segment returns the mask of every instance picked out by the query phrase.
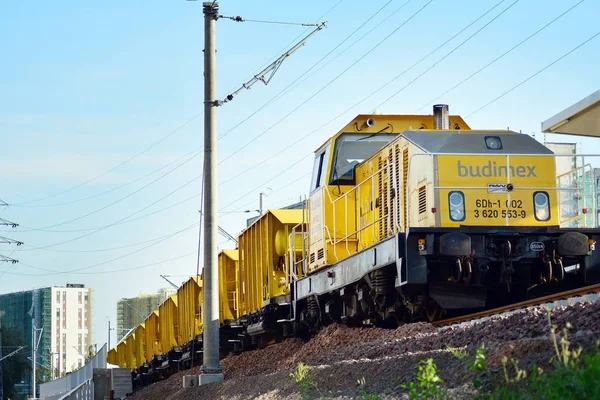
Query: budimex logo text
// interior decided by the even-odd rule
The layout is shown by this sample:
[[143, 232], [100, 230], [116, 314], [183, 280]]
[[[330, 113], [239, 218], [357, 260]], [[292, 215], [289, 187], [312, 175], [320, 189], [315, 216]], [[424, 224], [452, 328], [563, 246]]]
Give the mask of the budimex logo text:
[[511, 177], [536, 177], [535, 166], [525, 165], [512, 165], [508, 166], [504, 165], [499, 165], [494, 161], [488, 161], [488, 163], [483, 165], [463, 165], [460, 160], [457, 163], [458, 177], [507, 177], [509, 172]]

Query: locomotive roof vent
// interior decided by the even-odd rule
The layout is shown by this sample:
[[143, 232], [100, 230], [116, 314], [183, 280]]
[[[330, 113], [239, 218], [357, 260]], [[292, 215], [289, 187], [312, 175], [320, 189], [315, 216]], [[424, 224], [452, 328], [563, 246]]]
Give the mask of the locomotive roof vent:
[[444, 104], [437, 104], [433, 106], [434, 125], [434, 129], [439, 130], [446, 130], [450, 129], [449, 113], [449, 109], [448, 105]]

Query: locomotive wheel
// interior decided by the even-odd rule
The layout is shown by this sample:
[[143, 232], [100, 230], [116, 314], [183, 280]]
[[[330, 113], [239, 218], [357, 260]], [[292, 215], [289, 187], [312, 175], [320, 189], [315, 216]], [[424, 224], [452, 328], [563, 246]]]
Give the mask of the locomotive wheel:
[[444, 312], [444, 310], [437, 304], [433, 304], [425, 306], [425, 312], [428, 322], [432, 322], [440, 320]]

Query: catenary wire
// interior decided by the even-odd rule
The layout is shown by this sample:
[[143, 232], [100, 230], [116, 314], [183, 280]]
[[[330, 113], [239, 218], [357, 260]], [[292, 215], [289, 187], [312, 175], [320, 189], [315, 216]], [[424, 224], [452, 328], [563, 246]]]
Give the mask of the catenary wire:
[[449, 93], [463, 84], [507, 55], [522, 45], [541, 32], [585, 1], [586, 0], [582, 0], [577, 3], [566, 10], [540, 28], [518, 43], [479, 69], [471, 74], [467, 77], [449, 89], [445, 91], [439, 95], [434, 99], [428, 102], [419, 108], [416, 112], [418, 112], [429, 105], [435, 102], [443, 96]]
[[155, 242], [138, 249], [117, 257], [113, 258], [113, 259], [94, 264], [65, 271], [59, 271], [45, 268], [37, 267], [28, 264], [22, 263], [31, 268], [43, 271], [47, 271], [49, 275], [53, 275], [78, 272], [86, 270], [100, 266], [105, 265], [112, 262], [117, 261], [147, 249], [186, 231], [196, 227], [199, 222], [194, 222], [194, 223], [182, 229], [171, 234], [165, 239], [159, 240]]
[[199, 153], [202, 149], [202, 147], [195, 149], [168, 163], [144, 175], [134, 179], [126, 182], [116, 187], [100, 192], [94, 194], [86, 197], [68, 201], [64, 202], [45, 205], [26, 205], [10, 204], [14, 207], [35, 208], [55, 207], [60, 206], [68, 205], [87, 200], [115, 191], [129, 185], [137, 182], [162, 170], [170, 166], [195, 153]]
[[[117, 250], [125, 248], [134, 247], [143, 244], [151, 242], [159, 241], [167, 238], [171, 236], [171, 234], [167, 234], [162, 236], [150, 239], [135, 243], [110, 248], [96, 249], [81, 250], [69, 249], [65, 250], [61, 249], [44, 249], [45, 251], [65, 253], [89, 253], [110, 251]], [[24, 252], [31, 251], [28, 249], [16, 249], [13, 251], [20, 252]]]
[[[86, 237], [110, 227], [117, 225], [121, 223], [131, 217], [159, 202], [170, 196], [178, 191], [191, 184], [202, 177], [202, 175], [199, 175], [176, 189], [175, 190], [143, 208], [111, 224], [106, 225], [98, 228], [93, 231], [88, 233], [62, 242], [49, 245], [45, 246], [35, 246], [24, 244], [24, 246], [30, 247], [30, 251], [37, 250], [46, 250], [53, 247], [75, 241], [80, 239]], [[294, 183], [294, 181], [289, 183], [278, 189], [274, 190], [274, 192], [278, 191]], [[198, 197], [197, 195], [184, 200], [184, 201], [188, 201]], [[145, 215], [146, 216], [152, 215], [159, 211]], [[132, 219], [125, 222], [130, 222], [135, 219]], [[171, 206], [166, 208], [174, 207], [174, 205]], [[219, 212], [220, 212], [224, 209], [220, 209]]]
[[[274, 96], [268, 101], [235, 125], [219, 136], [222, 139], [253, 117], [265, 108], [277, 101], [277, 100], [293, 90], [291, 89], [294, 84], [298, 83], [298, 85], [308, 78], [307, 74], [314, 69], [330, 55], [357, 32], [361, 29], [386, 7], [390, 4], [392, 0], [390, 0], [381, 7], [365, 21], [361, 23], [358, 27], [320, 59]], [[318, 68], [313, 74], [317, 72], [323, 68], [336, 58], [336, 56]], [[390, 14], [388, 18], [392, 16], [412, 0], [409, 0], [400, 7]], [[363, 38], [374, 30], [372, 29], [360, 38]], [[347, 48], [342, 53], [357, 43], [355, 42]]]
[[[282, 53], [304, 36], [306, 32], [311, 30], [307, 28], [300, 34], [293, 39], [270, 59], [253, 73], [247, 76], [245, 80], [232, 87], [227, 93], [231, 93], [269, 65], [274, 61], [280, 57]], [[336, 3], [324, 13], [313, 22], [317, 23], [327, 16], [345, 0], [340, 0]]]
[[130, 197], [153, 184], [167, 176], [181, 167], [193, 159], [201, 153], [197, 152], [190, 157], [189, 157], [184, 161], [162, 175], [143, 186], [139, 188], [125, 196], [120, 198], [115, 201], [108, 204], [100, 208], [83, 215], [64, 222], [44, 227], [39, 229], [47, 229], [56, 227], [68, 224], [74, 222], [92, 215], [104, 210]]
[[506, 12], [519, 2], [521, 0], [516, 0], [476, 31], [451, 50], [425, 70], [410, 81], [404, 86], [398, 90], [375, 107], [375, 110], [379, 108], [390, 100], [396, 96], [413, 83], [417, 80], [423, 76], [465, 44]]
[[[152, 244], [145, 247], [107, 261], [89, 266], [67, 271], [58, 271], [45, 268], [36, 267], [30, 264], [22, 263], [24, 266], [46, 272], [42, 274], [34, 274], [12, 273], [6, 271], [2, 274], [7, 273], [13, 275], [33, 276], [50, 275], [70, 273], [76, 273], [87, 274], [81, 272], [80, 271], [89, 269], [122, 259], [130, 255], [135, 254], [150, 247], [154, 246], [160, 243], [164, 240], [172, 237], [197, 226], [199, 222], [193, 224], [173, 233], [160, 238], [154, 239]], [[111, 273], [127, 271], [135, 269], [144, 268], [148, 266], [156, 265], [158, 263], [153, 263], [138, 267], [127, 268], [109, 271], [87, 272], [88, 274]], [[311, 174], [305, 174], [281, 187], [274, 190], [273, 192], [279, 191], [295, 183], [299, 180]], [[188, 256], [196, 252], [192, 252], [180, 257]]]
[[54, 194], [33, 200], [22, 202], [18, 202], [11, 205], [24, 205], [45, 200], [70, 192], [94, 181], [102, 177], [128, 163], [150, 150], [184, 128], [199, 117], [203, 115], [202, 111], [185, 122], [177, 128], [168, 134], [136, 154], [99, 175], [96, 176], [77, 185], [70, 188]]
[[[374, 47], [370, 51], [365, 54], [349, 67], [303, 103], [265, 131], [248, 143], [251, 143], [270, 130], [305, 104], [344, 74], [366, 56], [384, 42], [414, 17], [429, 4], [434, 0], [430, 0], [409, 18], [388, 35]], [[351, 37], [361, 28], [391, 3], [391, 0], [386, 3], [339, 44], [335, 47], [319, 61], [313, 65], [313, 67], [317, 65], [338, 48], [347, 40]], [[63, 225], [86, 217], [109, 207], [116, 203], [111, 203], [101, 209], [62, 223], [42, 228], [28, 228], [31, 230], [46, 230], [50, 228]], [[253, 116], [254, 113], [219, 137], [222, 138]], [[225, 159], [220, 161], [219, 164], [224, 162], [241, 150], [240, 148]], [[240, 176], [239, 174], [218, 185], [220, 186]], [[395, 13], [401, 9], [412, 0], [408, 0], [393, 13]], [[255, 113], [259, 111], [265, 107], [260, 107]], [[312, 67], [305, 72], [305, 73], [309, 72]], [[300, 79], [304, 74], [297, 78]], [[366, 33], [369, 34], [372, 30]], [[118, 202], [123, 199], [116, 201]], [[268, 102], [265, 106], [269, 104]], [[127, 196], [128, 198], [131, 194]]]
[[[268, 157], [250, 167], [245, 169], [234, 176], [222, 182], [221, 184], [225, 184], [235, 179], [276, 157], [312, 135], [363, 102], [377, 93], [382, 89], [400, 77], [433, 54], [455, 37], [457, 36], [480, 19], [486, 15], [506, 0], [503, 0], [493, 6], [478, 18], [473, 21], [460, 31], [449, 39], [444, 42], [434, 50], [402, 72], [391, 80], [387, 82], [356, 103], [342, 112], [338, 114], [327, 122], [311, 132], [275, 154]], [[520, 0], [517, 0], [503, 11], [500, 15], [514, 4]], [[486, 26], [493, 21], [492, 19]], [[481, 31], [481, 29], [476, 32], [476, 33]]]
[[238, 153], [279, 124], [305, 105], [344, 75], [356, 65], [374, 51], [405, 25], [415, 17], [430, 4], [435, 0], [430, 0], [420, 8], [379, 42], [371, 48], [346, 68], [342, 72], [332, 79], [309, 97], [281, 118], [268, 128], [220, 161], [221, 164]]
[[408, 0], [390, 13], [382, 20], [380, 21], [368, 31], [362, 35], [349, 45], [326, 62], [317, 70], [307, 75], [295, 84], [287, 93], [294, 90], [307, 80], [313, 76], [322, 69], [340, 57], [362, 40], [372, 32], [386, 22], [396, 14], [410, 2]]
[[568, 56], [580, 48], [600, 35], [600, 31], [599, 31], [581, 43], [547, 65], [516, 85], [504, 92], [500, 95], [489, 102], [480, 107], [468, 115], [467, 114], [467, 118], [475, 114], [490, 105], [506, 95], [524, 84], [552, 66]]
[[[158, 145], [188, 125], [199, 117], [203, 115], [203, 111], [198, 113], [178, 127], [160, 139], [136, 154], [99, 175], [96, 176], [70, 188], [45, 197], [23, 202], [11, 203], [14, 206], [21, 206], [53, 198], [72, 191], [97, 180], [113, 171], [130, 162]], [[335, 4], [320, 17], [316, 20], [323, 18], [340, 5], [344, 0], [340, 0]]]
[[[188, 257], [195, 254], [195, 251], [188, 253], [168, 259], [139, 266], [119, 269], [113, 270], [108, 270], [89, 272], [71, 272], [77, 274], [105, 274], [122, 272], [140, 269], [158, 265], [163, 263], [177, 260], [186, 257]], [[26, 276], [40, 276], [57, 275], [57, 273], [45, 273], [31, 274], [21, 273], [7, 272], [11, 275]], [[22, 264], [28, 267], [34, 269], [40, 269], [36, 267], [28, 264]], [[69, 273], [68, 271], [63, 273]]]

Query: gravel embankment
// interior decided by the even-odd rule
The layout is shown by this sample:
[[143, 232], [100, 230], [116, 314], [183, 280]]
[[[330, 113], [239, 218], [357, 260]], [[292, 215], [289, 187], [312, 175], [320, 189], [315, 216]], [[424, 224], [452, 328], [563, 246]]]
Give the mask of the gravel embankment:
[[[352, 398], [358, 394], [359, 388], [357, 381], [364, 377], [369, 393], [385, 394], [382, 398], [404, 398], [404, 392], [398, 385], [415, 380], [418, 361], [428, 358], [434, 358], [445, 387], [452, 388], [452, 398], [473, 398], [470, 384], [474, 374], [448, 351], [448, 347], [466, 348], [471, 354], [484, 342], [490, 369], [500, 371], [503, 356], [519, 359], [519, 367], [526, 368], [534, 363], [545, 367], [554, 353], [545, 309], [538, 308], [470, 325], [438, 329], [426, 323], [405, 325], [395, 330], [372, 328], [349, 328], [338, 325], [329, 326], [307, 343], [297, 339], [290, 339], [266, 349], [245, 353], [222, 360], [225, 376], [224, 383], [182, 390], [182, 376], [193, 373], [186, 371], [137, 392], [132, 399], [166, 400], [188, 399], [299, 399], [298, 386], [289, 375], [300, 361], [311, 366], [311, 375], [317, 388], [315, 394], [330, 398]], [[560, 335], [567, 322], [573, 326], [569, 331], [569, 340], [588, 348], [600, 337], [600, 302], [578, 304], [552, 310], [552, 321]]]

